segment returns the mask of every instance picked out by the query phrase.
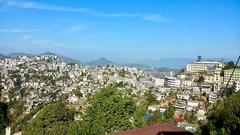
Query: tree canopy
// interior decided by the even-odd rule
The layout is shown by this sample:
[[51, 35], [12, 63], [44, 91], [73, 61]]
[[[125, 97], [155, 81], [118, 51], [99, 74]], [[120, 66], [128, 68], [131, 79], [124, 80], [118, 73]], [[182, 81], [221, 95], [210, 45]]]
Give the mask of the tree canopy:
[[226, 63], [224, 69], [230, 69], [235, 67], [235, 65], [233, 61], [230, 61]]
[[156, 97], [152, 90], [150, 90], [146, 92], [145, 93], [144, 95], [145, 97], [148, 102], [148, 106], [156, 103], [157, 99], [156, 101]]
[[101, 89], [93, 95], [90, 99], [89, 103], [83, 113], [80, 120], [74, 122], [74, 115], [72, 110], [67, 107], [63, 101], [54, 102], [44, 106], [41, 110], [36, 113], [36, 117], [28, 120], [22, 131], [24, 135], [37, 135], [50, 134], [48, 135], [57, 134], [62, 135], [66, 134], [73, 135], [81, 134], [86, 135], [90, 135], [110, 133], [115, 133], [120, 130], [124, 130], [143, 126], [143, 117], [146, 113], [146, 110], [141, 108], [136, 105], [132, 97], [131, 97], [121, 88], [114, 86], [111, 86]]
[[[137, 107], [134, 101], [129, 97], [123, 94], [121, 90], [118, 88], [114, 86], [110, 86], [102, 89], [93, 96], [88, 107], [87, 107], [84, 115], [83, 116], [83, 120], [79, 122], [79, 126], [76, 127], [78, 128], [78, 132], [75, 132], [71, 131], [71, 133], [84, 134], [89, 134], [87, 135], [95, 134], [93, 135], [98, 134], [113, 133], [119, 130], [124, 130], [132, 128], [141, 126], [143, 119], [143, 113], [137, 109]], [[75, 130], [77, 129], [72, 129]]]
[[204, 77], [202, 76], [200, 76], [197, 82], [200, 83], [204, 82]]
[[7, 114], [8, 108], [7, 104], [0, 102], [0, 135], [3, 135], [5, 133], [5, 129], [8, 123], [8, 118]]
[[158, 124], [172, 122], [172, 121], [174, 114], [175, 110], [173, 106], [171, 105], [170, 105], [165, 109], [167, 110], [163, 113], [159, 113], [161, 112], [158, 110], [153, 112], [152, 116], [146, 121], [145, 120], [144, 125], [149, 125]]
[[233, 94], [222, 101], [220, 103], [214, 114], [213, 114], [208, 118], [209, 122], [204, 126], [202, 128], [202, 132], [213, 134], [236, 134], [240, 133], [240, 100], [239, 95], [240, 97], [240, 92]]
[[30, 135], [44, 135], [42, 134], [54, 135], [58, 134], [60, 135], [69, 133], [68, 132], [68, 128], [70, 123], [73, 122], [74, 118], [74, 115], [72, 111], [67, 107], [66, 107], [64, 103], [60, 102], [54, 102], [56, 103], [52, 103], [46, 106], [36, 114], [36, 117], [29, 121], [31, 122], [23, 129], [23, 134]]

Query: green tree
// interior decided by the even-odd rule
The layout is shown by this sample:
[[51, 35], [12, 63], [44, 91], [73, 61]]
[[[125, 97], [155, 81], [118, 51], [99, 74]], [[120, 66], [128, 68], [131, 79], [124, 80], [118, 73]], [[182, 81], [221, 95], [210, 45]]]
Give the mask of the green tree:
[[1, 83], [0, 81], [0, 100], [2, 98], [2, 94], [1, 94], [3, 89], [3, 85], [2, 87]]
[[169, 105], [164, 113], [165, 118], [171, 120], [172, 120], [173, 116], [175, 112], [175, 110], [173, 106], [171, 105]]
[[200, 76], [197, 82], [200, 83], [204, 82], [204, 77], [202, 76]]
[[[204, 96], [207, 96], [207, 94], [208, 93], [204, 92], [203, 91], [202, 96], [206, 97]], [[193, 100], [194, 100], [194, 99], [193, 98]]]
[[80, 135], [85, 133], [84, 127], [83, 129], [81, 122], [82, 123], [81, 121], [73, 121], [75, 122], [71, 122], [69, 125], [68, 131], [68, 135]]
[[235, 65], [233, 61], [230, 61], [226, 63], [224, 69], [227, 70], [225, 69], [230, 69], [235, 67]]
[[94, 135], [99, 134], [112, 133], [119, 130], [124, 130], [136, 127], [141, 126], [141, 122], [143, 121], [143, 116], [141, 116], [141, 112], [138, 112], [137, 107], [132, 99], [123, 94], [121, 90], [114, 86], [109, 86], [109, 87], [102, 89], [94, 95], [92, 99], [90, 100], [90, 104], [87, 108], [85, 113], [83, 116], [83, 121], [78, 122], [81, 124], [79, 131], [83, 131], [82, 132], [78, 134], [85, 134], [89, 135], [94, 134]]
[[8, 114], [7, 116], [8, 109], [8, 105], [6, 103], [0, 102], [0, 135], [4, 135], [5, 133], [5, 129], [8, 124]]
[[145, 122], [144, 123], [145, 127], [147, 125], [159, 124], [164, 123], [168, 123], [172, 121], [175, 110], [173, 106], [170, 105], [163, 114], [159, 113], [161, 112], [157, 110], [158, 111], [154, 111], [152, 116]]
[[157, 99], [156, 101], [156, 97], [152, 90], [148, 90], [150, 91], [145, 92], [144, 97], [145, 95], [147, 102], [148, 100], [148, 106], [156, 103]]
[[224, 100], [220, 102], [214, 113], [211, 114], [208, 118], [208, 122], [206, 125], [202, 126], [202, 132], [207, 133], [227, 134], [238, 134], [240, 131], [240, 97], [240, 92], [236, 93], [235, 93], [230, 96], [225, 98]]
[[187, 113], [185, 116], [185, 117], [189, 123], [193, 123], [197, 122], [197, 120], [193, 112], [189, 113], [191, 114]]
[[16, 132], [22, 131], [23, 127], [27, 124], [29, 123], [29, 122], [36, 113], [44, 107], [44, 105], [48, 104], [46, 103], [42, 104], [41, 104], [33, 108], [30, 113], [23, 117], [22, 116], [21, 114], [18, 118], [13, 119], [11, 125], [13, 131]]
[[83, 95], [80, 90], [80, 87], [77, 87], [77, 89], [74, 89], [73, 92], [78, 98], [81, 98]]
[[38, 112], [35, 118], [34, 117], [30, 123], [31, 124], [26, 125], [23, 130], [23, 134], [28, 135], [42, 135], [46, 134], [51, 135], [60, 135], [67, 134], [69, 125], [74, 120], [74, 116], [73, 111], [66, 107], [64, 103], [60, 102], [56, 102], [48, 105]]
[[2, 86], [2, 75], [0, 71], [0, 100], [1, 98], [2, 94], [1, 96], [2, 90], [3, 89], [5, 88]]

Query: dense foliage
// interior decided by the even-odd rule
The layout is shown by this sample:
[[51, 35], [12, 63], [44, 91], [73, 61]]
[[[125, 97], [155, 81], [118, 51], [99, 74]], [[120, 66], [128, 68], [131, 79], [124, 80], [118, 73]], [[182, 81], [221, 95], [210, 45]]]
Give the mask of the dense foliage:
[[239, 134], [240, 132], [240, 94], [239, 92], [233, 94], [222, 101], [220, 103], [214, 114], [213, 114], [208, 118], [209, 122], [204, 126], [202, 128], [202, 132], [205, 134]]
[[170, 106], [169, 105], [164, 113], [160, 113], [160, 111], [157, 111], [159, 110], [153, 112], [152, 116], [146, 121], [144, 123], [145, 127], [147, 125], [159, 124], [166, 123], [170, 123], [174, 120], [172, 119], [175, 111], [174, 107], [171, 105]]
[[156, 97], [152, 90], [147, 91], [144, 95], [146, 98], [146, 99], [148, 102], [147, 106], [151, 105], [156, 103], [157, 99], [156, 101]]
[[7, 114], [8, 108], [7, 104], [0, 102], [0, 135], [3, 135], [5, 133], [5, 129], [8, 123], [8, 118]]
[[227, 62], [224, 68], [225, 69], [230, 69], [235, 67], [235, 65], [233, 61], [228, 61], [230, 62]]
[[37, 113], [36, 117], [29, 121], [29, 124], [24, 128], [23, 133], [23, 134], [30, 135], [42, 135], [44, 134], [53, 135], [60, 134], [58, 135], [67, 134], [68, 132], [69, 125], [74, 119], [74, 115], [72, 111], [67, 107], [66, 107], [64, 103], [60, 102], [55, 102], [57, 103], [52, 103], [46, 106], [40, 111]]
[[204, 82], [204, 77], [202, 76], [200, 76], [197, 82], [200, 83]]
[[[60, 101], [48, 104], [43, 106], [38, 109], [34, 113], [30, 113], [29, 117], [25, 117], [20, 122], [24, 123], [22, 129], [24, 135], [30, 135], [57, 134], [61, 135], [66, 134], [74, 135], [81, 134], [85, 135], [106, 134], [106, 133], [113, 134], [118, 131], [123, 130], [140, 127], [146, 125], [143, 118], [147, 111], [145, 107], [137, 106], [135, 102], [131, 96], [122, 88], [115, 86], [111, 86], [101, 89], [97, 92], [89, 99], [89, 103], [81, 116], [81, 120], [74, 121], [74, 114], [72, 110], [67, 107], [65, 101]], [[169, 107], [165, 113], [164, 113], [159, 121], [164, 122], [171, 121], [174, 111], [173, 107]], [[150, 91], [143, 96], [147, 99], [149, 105], [153, 103], [157, 100]], [[149, 121], [147, 125], [154, 123], [155, 116]], [[159, 111], [158, 113], [158, 118], [160, 118]], [[32, 115], [35, 114], [35, 116]]]
[[[43, 103], [45, 104], [40, 104], [37, 106], [33, 108], [32, 109], [29, 114], [24, 114], [26, 115], [20, 114], [18, 117], [16, 114], [14, 118], [14, 115], [11, 115], [11, 122], [10, 120], [11, 124], [12, 132], [18, 132], [22, 131], [24, 126], [26, 126], [36, 113], [42, 109], [46, 104], [47, 106], [47, 103]], [[17, 106], [18, 107], [14, 110], [18, 110], [20, 109], [18, 108], [22, 106]], [[18, 113], [20, 112], [16, 112], [14, 113]], [[22, 110], [21, 108], [20, 111]]]
[[124, 130], [141, 126], [143, 121], [143, 115], [144, 115], [141, 111], [137, 109], [137, 107], [134, 102], [131, 98], [123, 94], [119, 88], [112, 86], [105, 88], [96, 93], [90, 101], [90, 105], [87, 108], [83, 117], [83, 120], [78, 123], [77, 129], [72, 129], [71, 133], [74, 134], [84, 134], [89, 135], [94, 134], [94, 135], [98, 134], [113, 133], [119, 130]]

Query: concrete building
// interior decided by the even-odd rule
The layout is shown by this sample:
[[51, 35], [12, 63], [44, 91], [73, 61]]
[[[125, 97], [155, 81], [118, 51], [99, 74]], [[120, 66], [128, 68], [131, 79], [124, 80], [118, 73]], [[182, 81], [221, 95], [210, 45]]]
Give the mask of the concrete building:
[[204, 109], [200, 109], [197, 111], [196, 118], [197, 116], [197, 120], [206, 120], [207, 116], [205, 115], [206, 113]]
[[210, 94], [209, 92], [208, 99], [209, 103], [215, 103], [216, 102], [218, 97], [217, 93], [211, 92]]
[[158, 108], [156, 105], [152, 105], [148, 106], [148, 108], [149, 112], [151, 110], [153, 112], [159, 109]]
[[155, 86], [164, 86], [164, 79], [157, 78], [155, 81]]
[[234, 91], [237, 92], [240, 90], [240, 80], [239, 80], [235, 82], [234, 85]]
[[213, 88], [214, 93], [215, 92], [219, 92], [221, 89], [221, 83], [214, 83]]
[[210, 72], [204, 75], [203, 75], [205, 83], [206, 82], [211, 83], [215, 83], [222, 82], [223, 81], [223, 77], [220, 75], [221, 71], [218, 67], [214, 72]]
[[209, 61], [199, 61], [201, 62], [197, 62], [193, 64], [187, 64], [186, 71], [192, 73], [205, 72], [203, 71], [213, 72], [217, 69], [215, 68], [222, 68], [223, 66], [223, 64], [219, 62], [213, 61], [215, 62]]
[[192, 94], [199, 95], [201, 93], [200, 88], [201, 87], [196, 86], [192, 88]]
[[190, 100], [188, 101], [187, 102], [186, 110], [190, 112], [192, 111], [196, 111], [198, 106], [199, 106], [199, 103], [200, 102], [191, 100], [190, 102]]
[[193, 81], [187, 80], [182, 80], [181, 83], [181, 87], [185, 87], [188, 88], [192, 86], [193, 85]]
[[181, 92], [177, 93], [177, 99], [182, 101], [185, 100], [183, 101], [188, 101], [190, 97], [190, 94], [188, 93]]
[[165, 77], [164, 84], [165, 87], [172, 87], [179, 88], [181, 84], [181, 81], [175, 77]]
[[[239, 81], [240, 79], [240, 68], [236, 68], [232, 77], [230, 81], [231, 85], [232, 84], [236, 81]], [[227, 69], [229, 70], [224, 70], [224, 83], [227, 83], [233, 71], [233, 69]]]
[[200, 86], [201, 90], [200, 88], [202, 94], [203, 93], [209, 94], [212, 90], [212, 86], [208, 84], [203, 84]]

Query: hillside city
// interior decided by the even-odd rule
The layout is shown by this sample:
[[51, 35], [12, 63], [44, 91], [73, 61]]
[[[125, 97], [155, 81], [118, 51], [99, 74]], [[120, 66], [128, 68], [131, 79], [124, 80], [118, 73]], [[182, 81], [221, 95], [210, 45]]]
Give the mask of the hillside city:
[[[199, 128], [199, 121], [205, 123], [207, 120], [207, 116], [211, 111], [221, 95], [226, 85], [229, 81], [229, 91], [236, 92], [240, 91], [240, 69], [236, 68], [234, 73], [230, 81], [229, 79], [232, 73], [234, 65], [234, 62], [223, 63], [216, 61], [205, 61], [199, 56], [195, 63], [188, 63], [185, 68], [179, 71], [170, 72], [164, 73], [163, 77], [156, 76], [151, 71], [134, 67], [130, 67], [117, 65], [93, 66], [64, 62], [63, 58], [53, 55], [42, 55], [40, 56], [18, 56], [14, 58], [5, 58], [0, 60], [0, 101], [9, 105], [10, 124], [4, 128], [4, 132], [8, 135], [12, 134], [17, 135], [24, 134], [23, 130], [24, 120], [31, 123], [41, 110], [38, 106], [43, 106], [56, 101], [62, 101], [68, 106], [74, 110], [74, 121], [82, 120], [87, 107], [90, 106], [89, 102], [96, 93], [110, 86], [120, 87], [123, 92], [134, 100], [138, 107], [142, 105], [147, 94], [152, 94], [153, 100], [148, 102], [142, 120], [146, 122], [150, 121], [151, 117], [154, 118], [155, 112], [163, 114], [171, 107], [175, 109], [169, 122], [192, 133], [198, 132]], [[149, 125], [155, 122], [150, 122], [145, 125]]]

